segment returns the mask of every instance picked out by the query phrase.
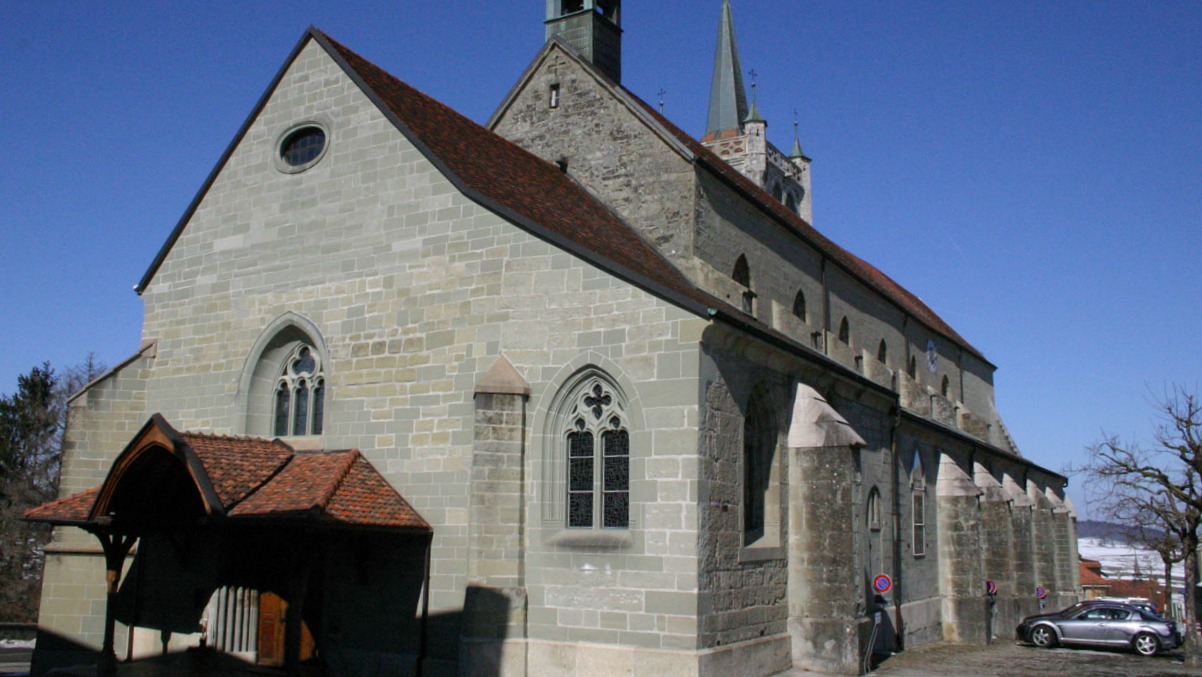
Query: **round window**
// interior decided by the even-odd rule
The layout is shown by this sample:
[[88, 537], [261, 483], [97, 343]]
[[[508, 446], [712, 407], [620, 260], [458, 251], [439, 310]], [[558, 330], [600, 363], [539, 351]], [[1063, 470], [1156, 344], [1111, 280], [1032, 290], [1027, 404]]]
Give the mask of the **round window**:
[[287, 167], [295, 171], [306, 168], [316, 162], [321, 156], [326, 146], [326, 133], [319, 127], [310, 125], [296, 129], [285, 136], [279, 146], [279, 157]]

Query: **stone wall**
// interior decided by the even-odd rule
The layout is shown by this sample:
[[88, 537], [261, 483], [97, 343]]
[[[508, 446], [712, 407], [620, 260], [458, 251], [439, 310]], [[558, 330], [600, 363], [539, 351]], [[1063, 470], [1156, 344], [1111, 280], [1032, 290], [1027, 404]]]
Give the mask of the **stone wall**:
[[[637, 228], [667, 256], [681, 262], [693, 254], [693, 169], [685, 157], [667, 147], [650, 127], [648, 114], [611, 95], [607, 84], [573, 58], [568, 58], [558, 45], [550, 45], [533, 66], [528, 79], [521, 82], [510, 100], [494, 114], [491, 129], [538, 156], [565, 167], [568, 174], [580, 181], [626, 221]], [[555, 109], [549, 105], [552, 85], [559, 87], [559, 105]]]

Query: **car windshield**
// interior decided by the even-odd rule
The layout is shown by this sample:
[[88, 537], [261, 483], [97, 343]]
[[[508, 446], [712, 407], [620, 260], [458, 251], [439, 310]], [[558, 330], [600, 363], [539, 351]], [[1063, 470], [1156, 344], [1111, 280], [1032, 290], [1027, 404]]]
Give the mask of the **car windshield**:
[[1055, 613], [1055, 615], [1064, 616], [1071, 616], [1076, 614], [1082, 610], [1095, 606], [1097, 603], [1086, 601], [1088, 602], [1079, 602], [1065, 609]]

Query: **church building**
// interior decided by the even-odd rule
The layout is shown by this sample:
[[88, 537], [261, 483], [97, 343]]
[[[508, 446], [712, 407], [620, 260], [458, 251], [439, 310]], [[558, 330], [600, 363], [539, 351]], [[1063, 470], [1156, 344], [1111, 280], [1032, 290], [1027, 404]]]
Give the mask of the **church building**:
[[307, 29], [136, 286], [145, 308], [141, 348], [72, 399], [59, 499], [26, 515], [57, 526], [47, 556], [34, 672], [91, 662], [107, 672], [130, 660], [227, 661], [334, 675], [519, 676], [664, 675], [765, 677], [793, 667], [860, 675], [881, 655], [936, 642], [984, 643], [1009, 636], [1020, 617], [1079, 597], [1075, 517], [1062, 476], [1022, 456], [995, 407], [992, 363], [915, 295], [823, 234], [813, 224], [811, 168], [794, 124], [792, 150], [775, 147], [741, 69], [730, 0], [713, 5], [719, 25], [707, 125], [695, 138], [623, 86], [621, 0], [546, 0], [546, 41], [484, 126], [465, 118], [315, 28]]

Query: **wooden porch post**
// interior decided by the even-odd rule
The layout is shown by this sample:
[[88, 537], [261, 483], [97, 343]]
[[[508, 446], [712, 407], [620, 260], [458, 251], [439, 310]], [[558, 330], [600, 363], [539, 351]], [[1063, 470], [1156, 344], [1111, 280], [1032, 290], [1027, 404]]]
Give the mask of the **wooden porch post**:
[[116, 670], [115, 641], [115, 612], [114, 608], [124, 562], [137, 538], [135, 535], [96, 531], [94, 534], [101, 543], [105, 558], [106, 570], [106, 586], [105, 631], [99, 666], [100, 675], [114, 675]]
[[297, 560], [291, 574], [289, 584], [289, 597], [285, 615], [285, 668], [289, 674], [295, 674], [299, 671], [302, 646], [304, 603], [313, 567], [312, 558], [314, 551], [321, 552], [316, 547], [312, 550], [301, 548], [301, 555]]

